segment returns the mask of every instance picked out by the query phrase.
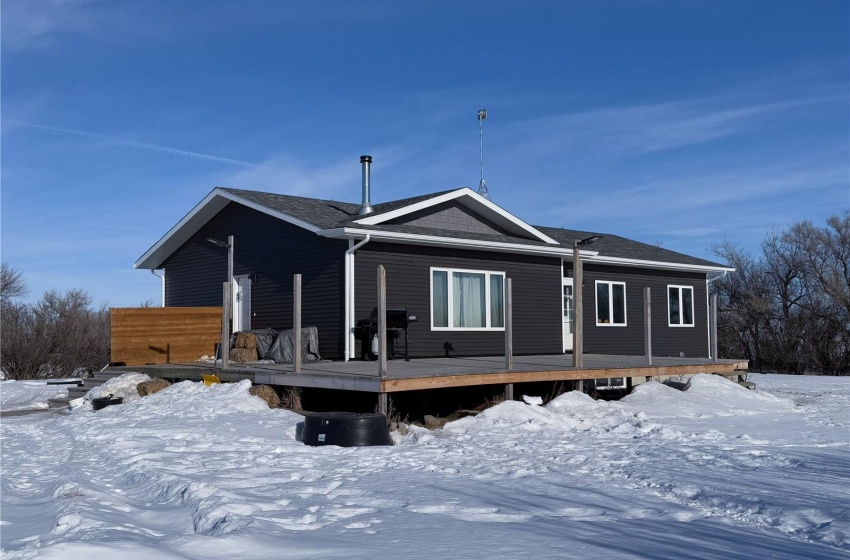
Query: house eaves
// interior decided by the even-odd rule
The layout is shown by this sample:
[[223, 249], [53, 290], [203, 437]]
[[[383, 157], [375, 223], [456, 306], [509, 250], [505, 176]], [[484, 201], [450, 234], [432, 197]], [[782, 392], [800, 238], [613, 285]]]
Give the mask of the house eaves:
[[167, 258], [185, 243], [228, 204], [234, 202], [287, 222], [315, 233], [321, 229], [316, 225], [294, 216], [248, 199], [228, 189], [217, 187], [212, 191], [136, 261], [133, 266], [139, 269], [155, 269], [160, 268]]
[[697, 264], [687, 264], [683, 263], [667, 262], [606, 256], [597, 254], [587, 258], [583, 257], [586, 252], [582, 251], [582, 259], [587, 263], [625, 266], [630, 267], [652, 268], [655, 269], [705, 273], [714, 272], [734, 272], [735, 268], [719, 266], [713, 266]]
[[[573, 256], [573, 249], [542, 244], [518, 243], [480, 239], [461, 238], [448, 236], [441, 236], [383, 230], [378, 228], [367, 228], [345, 227], [319, 231], [318, 235], [330, 238], [349, 239], [359, 239], [369, 235], [372, 241], [382, 241], [397, 243], [466, 249], [477, 249], [489, 251], [536, 255], [542, 255], [563, 258]], [[581, 250], [582, 258], [588, 258], [597, 255], [594, 251]]]
[[367, 215], [363, 217], [352, 220], [352, 224], [371, 225], [380, 225], [410, 214], [453, 200], [464, 205], [505, 230], [520, 237], [528, 236], [551, 245], [559, 245], [559, 243], [538, 229], [532, 226], [466, 187], [443, 193], [390, 211]]

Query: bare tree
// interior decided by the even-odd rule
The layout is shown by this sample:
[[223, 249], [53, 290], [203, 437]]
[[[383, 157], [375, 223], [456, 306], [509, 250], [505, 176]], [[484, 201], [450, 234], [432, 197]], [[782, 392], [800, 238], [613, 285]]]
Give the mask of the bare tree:
[[28, 293], [28, 289], [22, 277], [21, 272], [4, 262], [0, 266], [0, 304], [6, 304], [21, 298]]
[[721, 311], [718, 322], [718, 339], [721, 355], [747, 357], [753, 369], [794, 373], [819, 372], [830, 374], [850, 374], [850, 211], [842, 215], [829, 218], [825, 227], [819, 228], [808, 222], [798, 222], [785, 232], [769, 234], [763, 243], [761, 258], [753, 259], [728, 242], [715, 248], [715, 252], [737, 269], [735, 273], [713, 284], [712, 289], [719, 297]]

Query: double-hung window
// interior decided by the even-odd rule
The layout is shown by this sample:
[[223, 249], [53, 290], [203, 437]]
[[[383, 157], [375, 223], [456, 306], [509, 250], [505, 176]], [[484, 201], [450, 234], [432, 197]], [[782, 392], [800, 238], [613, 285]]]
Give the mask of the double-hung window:
[[689, 327], [694, 327], [694, 305], [693, 287], [689, 286], [684, 286], [668, 285], [668, 312], [669, 326], [674, 327], [682, 326]]
[[626, 326], [626, 304], [625, 291], [626, 285], [624, 282], [602, 281], [598, 280], [595, 282], [596, 292], [596, 324], [599, 326]]
[[504, 288], [505, 272], [499, 272], [438, 268], [431, 268], [431, 326], [433, 330], [504, 330]]

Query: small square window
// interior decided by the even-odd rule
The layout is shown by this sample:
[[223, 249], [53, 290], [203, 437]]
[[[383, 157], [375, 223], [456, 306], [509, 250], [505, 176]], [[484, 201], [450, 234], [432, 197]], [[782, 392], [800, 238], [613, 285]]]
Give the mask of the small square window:
[[694, 326], [694, 302], [693, 287], [689, 286], [684, 286], [668, 285], [668, 322], [669, 326], [678, 327], [682, 326], [689, 327]]
[[626, 307], [625, 282], [601, 281], [596, 281], [596, 304], [597, 326], [626, 326]]

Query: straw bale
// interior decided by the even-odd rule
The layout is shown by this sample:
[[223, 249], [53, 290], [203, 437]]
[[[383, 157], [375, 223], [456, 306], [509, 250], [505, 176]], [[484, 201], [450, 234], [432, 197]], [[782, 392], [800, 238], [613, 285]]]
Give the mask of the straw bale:
[[265, 385], [256, 385], [249, 388], [249, 393], [260, 398], [266, 402], [270, 408], [278, 408], [280, 405], [280, 399], [275, 391], [271, 386]]
[[257, 337], [253, 333], [245, 332], [241, 332], [236, 334], [235, 348], [239, 348], [256, 350], [258, 346], [257, 345]]
[[235, 348], [230, 351], [229, 357], [230, 361], [241, 363], [256, 361], [258, 360], [258, 354], [256, 348], [252, 349], [242, 348]]

